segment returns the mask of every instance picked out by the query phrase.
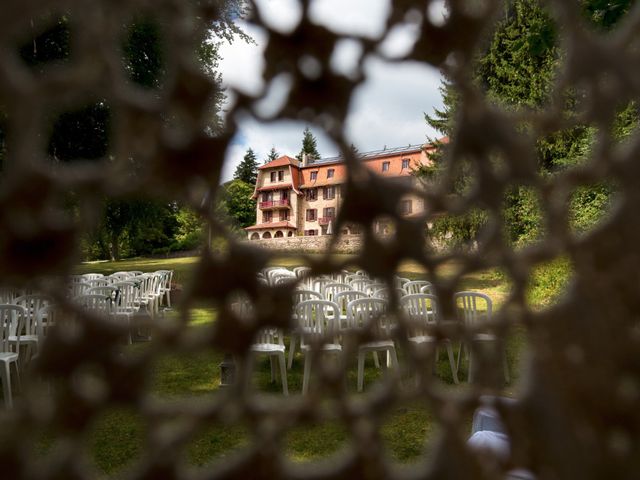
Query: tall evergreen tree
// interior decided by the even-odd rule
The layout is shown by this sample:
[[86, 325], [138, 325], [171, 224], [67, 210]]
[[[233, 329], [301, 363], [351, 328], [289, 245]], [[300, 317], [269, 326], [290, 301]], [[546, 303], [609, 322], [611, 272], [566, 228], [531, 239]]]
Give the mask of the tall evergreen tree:
[[302, 161], [304, 153], [305, 155], [306, 153], [308, 157], [312, 159], [319, 159], [320, 155], [317, 149], [317, 141], [311, 131], [309, 127], [306, 127], [303, 134], [302, 147], [301, 152], [295, 157], [299, 160]]
[[234, 174], [234, 180], [241, 180], [246, 183], [253, 185], [255, 185], [257, 178], [258, 162], [255, 153], [250, 147], [246, 152], [242, 160], [237, 167]]
[[268, 155], [267, 156], [265, 163], [267, 163], [277, 159], [280, 156], [275, 147], [272, 147]]
[[[548, 99], [561, 55], [557, 40], [558, 30], [550, 15], [538, 0], [510, 0], [504, 16], [498, 23], [485, 53], [478, 59], [475, 78], [489, 100], [510, 109], [528, 108], [535, 109], [542, 108]], [[568, 130], [557, 132], [538, 140], [537, 149], [541, 173], [547, 175], [580, 162], [587, 157], [594, 133], [593, 127], [579, 125]], [[523, 186], [514, 186], [507, 194], [505, 200], [505, 218], [510, 238], [516, 242], [530, 241], [540, 234], [541, 215], [535, 193]], [[580, 0], [586, 20], [599, 30], [611, 30], [628, 9], [633, 0]], [[587, 187], [577, 195], [578, 200], [572, 202], [572, 217], [577, 228], [582, 228], [598, 219], [589, 212], [605, 210], [610, 190], [606, 186]], [[446, 79], [441, 86], [444, 108], [424, 117], [427, 124], [442, 134], [450, 137], [455, 134], [455, 118], [460, 99], [454, 84]], [[473, 239], [484, 222], [482, 212], [471, 212], [463, 217], [444, 217], [436, 222], [436, 233], [452, 235], [454, 240], [465, 242]], [[614, 129], [614, 135], [621, 137], [628, 134], [639, 123], [636, 108], [632, 105], [623, 110]], [[458, 193], [463, 193], [475, 180], [463, 168], [454, 189]], [[575, 103], [575, 92], [568, 92], [566, 116], [572, 116]], [[422, 177], [437, 176], [438, 168], [422, 169], [416, 173]], [[444, 158], [440, 155], [435, 155], [436, 162]]]

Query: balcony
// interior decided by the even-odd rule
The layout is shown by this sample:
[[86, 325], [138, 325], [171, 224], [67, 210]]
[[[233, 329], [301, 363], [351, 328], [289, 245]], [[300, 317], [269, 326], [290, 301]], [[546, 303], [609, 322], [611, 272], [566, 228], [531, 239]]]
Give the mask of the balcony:
[[267, 201], [259, 202], [259, 208], [264, 210], [269, 209], [283, 208], [287, 208], [291, 205], [290, 204], [288, 199], [282, 199], [284, 200], [279, 200]]
[[334, 217], [320, 217], [318, 220], [319, 224], [322, 225], [327, 225], [333, 221], [334, 219]]

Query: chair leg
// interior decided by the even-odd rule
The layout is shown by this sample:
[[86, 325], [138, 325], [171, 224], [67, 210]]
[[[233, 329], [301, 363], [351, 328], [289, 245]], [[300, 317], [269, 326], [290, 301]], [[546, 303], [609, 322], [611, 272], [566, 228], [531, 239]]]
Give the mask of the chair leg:
[[20, 370], [17, 360], [16, 362], [13, 362], [15, 373], [15, 379], [16, 391], [22, 392], [22, 388]]
[[275, 381], [275, 361], [276, 361], [273, 355], [270, 355], [269, 357], [270, 365], [271, 379], [271, 383], [274, 383]]
[[364, 383], [364, 368], [365, 352], [362, 351], [358, 353], [358, 363], [357, 386], [357, 390], [358, 392], [362, 392]]
[[304, 369], [303, 380], [302, 391], [303, 395], [307, 394], [309, 386], [309, 380], [312, 360], [311, 357], [310, 352], [305, 352], [304, 363]]
[[373, 352], [374, 364], [376, 368], [380, 368], [380, 365], [378, 356], [377, 351], [375, 351]]
[[459, 384], [459, 381], [457, 373], [458, 373], [458, 367], [457, 367], [455, 362], [453, 348], [451, 344], [449, 343], [446, 348], [450, 365], [451, 370], [452, 372], [452, 376], [454, 383], [455, 384]]
[[[394, 346], [393, 348], [388, 349], [387, 352], [388, 367], [391, 366], [395, 368], [397, 368], [398, 364], [397, 354]], [[389, 360], [391, 360], [391, 365], [389, 365]]]
[[285, 354], [283, 353], [279, 355], [278, 355], [280, 370], [283, 393], [286, 396], [288, 396], [288, 387], [287, 378], [286, 361]]
[[292, 334], [291, 337], [289, 352], [287, 369], [288, 367], [289, 371], [292, 367], [293, 359], [297, 341], [298, 343], [298, 337], [296, 334]]
[[11, 387], [11, 381], [10, 374], [9, 363], [5, 363], [1, 371], [2, 382], [3, 388], [3, 393], [5, 405], [8, 409], [13, 407]]

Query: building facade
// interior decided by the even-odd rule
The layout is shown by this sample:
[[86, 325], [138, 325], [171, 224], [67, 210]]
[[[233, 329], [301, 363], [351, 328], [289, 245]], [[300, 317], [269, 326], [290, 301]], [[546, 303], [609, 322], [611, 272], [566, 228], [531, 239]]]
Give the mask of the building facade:
[[[250, 240], [297, 236], [326, 235], [334, 234], [335, 219], [343, 200], [344, 188], [347, 178], [347, 169], [341, 157], [335, 157], [301, 162], [289, 156], [283, 156], [259, 167], [257, 180], [253, 198], [257, 200], [256, 224], [245, 229]], [[428, 166], [432, 164], [429, 154], [435, 149], [434, 145], [416, 145], [412, 146], [381, 150], [358, 155], [364, 165], [376, 174], [391, 181], [415, 182], [413, 171], [420, 166]], [[399, 213], [406, 216], [418, 215], [424, 211], [424, 201], [420, 196], [408, 194], [400, 200], [398, 207]], [[344, 234], [358, 234], [357, 226], [347, 225], [341, 227]], [[380, 224], [381, 233], [385, 233], [386, 225]]]

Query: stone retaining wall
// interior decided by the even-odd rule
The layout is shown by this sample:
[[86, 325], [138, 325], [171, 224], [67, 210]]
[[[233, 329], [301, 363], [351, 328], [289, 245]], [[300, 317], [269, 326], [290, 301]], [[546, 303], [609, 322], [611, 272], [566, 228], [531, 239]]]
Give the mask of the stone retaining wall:
[[[301, 236], [256, 240], [250, 241], [251, 244], [270, 249], [284, 251], [294, 251], [308, 253], [325, 252], [327, 249], [333, 237], [327, 235], [323, 236]], [[362, 245], [362, 237], [359, 235], [341, 235], [335, 250], [336, 253], [357, 253], [360, 249]]]

